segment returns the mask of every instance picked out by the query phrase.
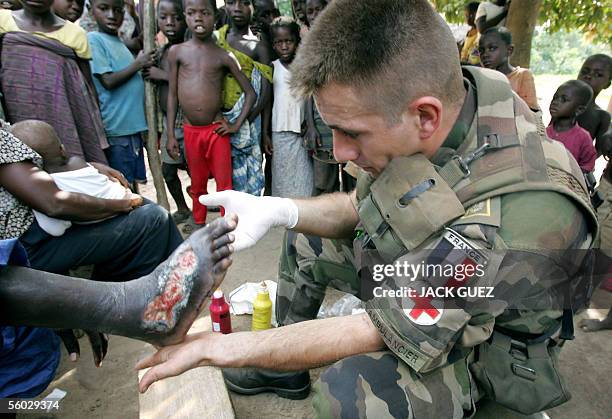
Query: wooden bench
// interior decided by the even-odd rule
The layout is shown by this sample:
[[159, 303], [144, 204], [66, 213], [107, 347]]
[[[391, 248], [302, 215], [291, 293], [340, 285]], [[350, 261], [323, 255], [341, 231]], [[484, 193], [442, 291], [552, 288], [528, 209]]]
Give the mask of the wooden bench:
[[[202, 367], [191, 370], [176, 377], [168, 378], [153, 384], [146, 393], [139, 395], [140, 419], [188, 418], [235, 419], [234, 412], [229, 395], [219, 368], [213, 367]], [[194, 323], [190, 332], [195, 333], [210, 329], [210, 318], [206, 316], [199, 319]], [[139, 371], [139, 379], [143, 376], [146, 370]]]

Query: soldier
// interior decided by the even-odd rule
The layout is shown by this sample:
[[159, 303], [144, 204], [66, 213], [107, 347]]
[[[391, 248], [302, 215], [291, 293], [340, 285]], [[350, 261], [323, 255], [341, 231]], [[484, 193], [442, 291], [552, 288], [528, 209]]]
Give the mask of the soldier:
[[[588, 248], [597, 236], [597, 223], [580, 170], [566, 150], [545, 137], [542, 123], [513, 92], [503, 75], [482, 68], [460, 68], [451, 31], [425, 0], [336, 0], [327, 7], [299, 51], [292, 67], [294, 87], [305, 96], [314, 95], [320, 113], [333, 132], [334, 154], [338, 161], [355, 163], [360, 169], [356, 190], [350, 194], [338, 193], [300, 200], [248, 196], [230, 191], [202, 198], [204, 205], [221, 205], [240, 216], [234, 244], [236, 251], [255, 244], [272, 227], [288, 228], [281, 258], [277, 296], [277, 318], [284, 327], [263, 332], [223, 335], [206, 333], [194, 336], [181, 345], [165, 348], [136, 365], [140, 368], [152, 366], [140, 383], [141, 392], [157, 380], [203, 365], [252, 368], [224, 371], [229, 388], [247, 394], [273, 390], [282, 397], [299, 398], [308, 394], [308, 372], [282, 373], [272, 371], [298, 371], [332, 363], [315, 385], [314, 409], [319, 417], [461, 417], [474, 413], [476, 401], [486, 395], [518, 411], [535, 411], [561, 403], [569, 398], [556, 370], [556, 338], [564, 308], [509, 310], [504, 304], [490, 308], [468, 306], [448, 310], [413, 306], [438, 318], [436, 324], [413, 318], [404, 298], [369, 298], [367, 287], [369, 257], [375, 253], [389, 266], [399, 260], [417, 265], [430, 256], [463, 252], [465, 261], [482, 261], [485, 276], [479, 280], [509, 292], [515, 300], [549, 301], [548, 290], [574, 275], [550, 249]], [[366, 299], [365, 314], [314, 320], [328, 284]], [[381, 282], [383, 292], [397, 290], [395, 279]], [[522, 249], [526, 253], [496, 254], [490, 249]], [[538, 282], [541, 275], [550, 271], [552, 280]], [[447, 254], [438, 261], [453, 263]], [[421, 275], [415, 283], [430, 279]]]

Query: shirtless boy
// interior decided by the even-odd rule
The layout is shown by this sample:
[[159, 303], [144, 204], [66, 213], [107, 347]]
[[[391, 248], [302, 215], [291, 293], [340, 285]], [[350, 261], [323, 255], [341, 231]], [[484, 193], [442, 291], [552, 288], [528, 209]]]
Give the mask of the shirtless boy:
[[[207, 193], [207, 184], [210, 173], [216, 179], [217, 191], [232, 189], [232, 167], [229, 135], [238, 131], [256, 100], [255, 92], [246, 76], [242, 73], [235, 59], [224, 50], [218, 47], [212, 35], [217, 15], [217, 9], [215, 0], [185, 0], [184, 8], [187, 25], [193, 35], [189, 41], [171, 47], [168, 55], [169, 69], [169, 90], [167, 108], [168, 141], [167, 148], [169, 154], [175, 158], [179, 158], [179, 146], [174, 134], [177, 107], [179, 103], [185, 117], [184, 125], [185, 151], [192, 181], [190, 192], [193, 199], [193, 216], [196, 225], [203, 226], [206, 221], [206, 207], [199, 203], [198, 197]], [[234, 76], [245, 93], [245, 106], [235, 122], [231, 124], [221, 117], [223, 78], [229, 72]]]
[[[158, 26], [169, 42], [161, 48], [157, 65], [143, 70], [143, 76], [148, 80], [156, 83], [160, 107], [165, 119], [167, 114], [168, 84], [169, 65], [168, 60], [168, 54], [171, 47], [184, 42], [187, 28], [184, 15], [182, 0], [160, 0], [157, 5], [157, 20]], [[162, 174], [170, 193], [177, 205], [177, 211], [171, 215], [176, 224], [184, 222], [191, 216], [191, 212], [184, 198], [182, 186], [178, 171], [187, 169], [184, 150], [183, 120], [181, 112], [177, 112], [174, 135], [179, 145], [180, 157], [178, 161], [167, 154], [166, 148], [168, 140], [167, 127], [164, 123], [161, 139]]]

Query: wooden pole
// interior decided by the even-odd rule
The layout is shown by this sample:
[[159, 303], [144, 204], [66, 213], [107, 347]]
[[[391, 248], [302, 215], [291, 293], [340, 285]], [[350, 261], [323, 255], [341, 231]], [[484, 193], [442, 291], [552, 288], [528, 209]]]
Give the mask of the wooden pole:
[[510, 59], [511, 64], [515, 66], [520, 66], [525, 68], [529, 68], [530, 64], [532, 40], [540, 9], [543, 0], [512, 0], [507, 19], [506, 25], [513, 35], [514, 51]]
[[[161, 161], [158, 149], [157, 108], [156, 90], [153, 82], [145, 82], [145, 104], [148, 133], [146, 144], [149, 167], [152, 174], [157, 198], [157, 203], [162, 206], [167, 210], [170, 209], [165, 187], [164, 181], [161, 170]], [[155, 18], [155, 7], [154, 0], [140, 0], [144, 1], [143, 14], [143, 50], [149, 51], [155, 48], [156, 23]]]

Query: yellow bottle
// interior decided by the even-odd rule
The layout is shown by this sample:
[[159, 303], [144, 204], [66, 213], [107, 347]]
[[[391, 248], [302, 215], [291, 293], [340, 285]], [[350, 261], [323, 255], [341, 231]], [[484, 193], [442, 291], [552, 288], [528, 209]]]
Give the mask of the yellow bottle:
[[263, 281], [260, 285], [257, 296], [253, 303], [252, 331], [256, 331], [269, 329], [271, 326], [272, 304], [266, 284]]

